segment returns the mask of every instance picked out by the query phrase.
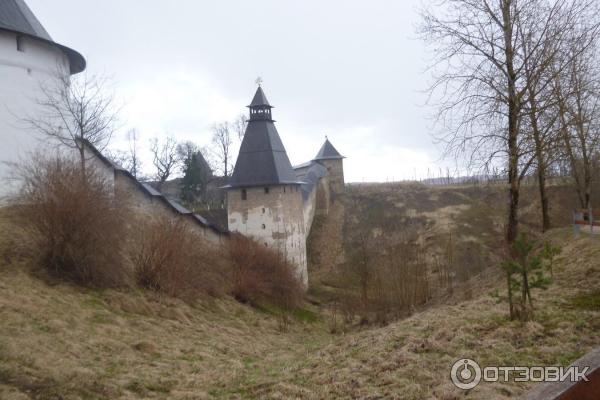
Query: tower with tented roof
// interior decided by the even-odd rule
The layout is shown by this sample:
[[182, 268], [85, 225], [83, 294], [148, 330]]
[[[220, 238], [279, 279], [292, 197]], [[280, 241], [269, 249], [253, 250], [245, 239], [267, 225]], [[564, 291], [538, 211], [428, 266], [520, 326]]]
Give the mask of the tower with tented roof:
[[329, 182], [330, 191], [332, 199], [335, 200], [335, 197], [341, 195], [344, 191], [345, 183], [344, 178], [343, 161], [345, 157], [341, 155], [331, 143], [326, 136], [326, 140], [313, 160], [324, 166], [327, 170], [327, 174]]
[[263, 90], [259, 85], [249, 107], [249, 119], [234, 170], [227, 186], [228, 227], [230, 231], [237, 232], [253, 238], [260, 243], [281, 253], [296, 267], [298, 277], [307, 286], [306, 230], [303, 213], [304, 207], [301, 186], [302, 182], [298, 179], [289, 159], [272, 117], [273, 106], [269, 103]]

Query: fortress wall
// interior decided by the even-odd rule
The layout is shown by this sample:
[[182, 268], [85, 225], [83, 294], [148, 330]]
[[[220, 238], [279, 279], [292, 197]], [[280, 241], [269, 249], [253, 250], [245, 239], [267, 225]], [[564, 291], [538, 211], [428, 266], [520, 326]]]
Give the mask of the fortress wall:
[[222, 244], [227, 236], [217, 232], [210, 227], [202, 224], [191, 214], [183, 214], [179, 212], [174, 208], [160, 195], [153, 195], [143, 188], [135, 179], [120, 171], [115, 170], [115, 189], [126, 195], [126, 201], [130, 202], [136, 215], [143, 216], [147, 218], [181, 218], [191, 231], [208, 242], [213, 245], [218, 245]]
[[329, 181], [329, 186], [331, 194], [331, 200], [335, 200], [336, 196], [344, 192], [345, 183], [344, 182], [343, 160], [339, 159], [325, 159], [318, 162], [327, 168], [327, 174]]
[[317, 207], [317, 187], [315, 186], [309, 195], [309, 197], [304, 202], [303, 212], [304, 222], [306, 229], [306, 235], [308, 236], [313, 222]]
[[190, 213], [183, 213], [174, 207], [158, 192], [151, 193], [139, 182], [135, 178], [125, 171], [117, 169], [96, 150], [92, 150], [88, 147], [86, 154], [86, 158], [88, 163], [99, 171], [102, 175], [112, 186], [113, 190], [117, 193], [124, 195], [126, 201], [130, 204], [133, 209], [134, 216], [140, 216], [146, 218], [181, 218], [193, 233], [213, 246], [219, 246], [225, 243], [228, 238], [228, 236], [215, 230], [209, 226], [203, 224]]
[[304, 205], [301, 191], [298, 185], [270, 186], [267, 194], [264, 187], [256, 187], [246, 188], [246, 200], [242, 199], [242, 189], [232, 189], [228, 191], [228, 222], [229, 230], [238, 232], [246, 236], [251, 237], [268, 247], [278, 250], [293, 264], [297, 266], [297, 274], [306, 286], [308, 282], [307, 269], [306, 246], [306, 232], [304, 220]]
[[326, 174], [325, 176], [321, 178], [316, 186], [315, 211], [317, 215], [327, 215], [329, 211], [329, 208], [331, 200], [331, 194], [329, 178]]

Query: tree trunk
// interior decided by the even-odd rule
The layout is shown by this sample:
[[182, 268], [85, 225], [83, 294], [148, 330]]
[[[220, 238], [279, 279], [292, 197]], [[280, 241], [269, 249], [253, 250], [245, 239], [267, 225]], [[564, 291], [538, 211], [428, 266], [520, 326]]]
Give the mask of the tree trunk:
[[506, 241], [510, 246], [516, 238], [518, 231], [518, 218], [519, 196], [520, 184], [518, 166], [519, 168], [518, 129], [518, 111], [519, 111], [516, 86], [516, 74], [514, 68], [513, 35], [512, 29], [513, 19], [511, 15], [511, 0], [504, 0], [502, 3], [502, 10], [507, 78], [508, 116], [508, 170], [509, 192], [509, 201], [508, 218], [506, 230]]
[[546, 186], [545, 165], [538, 168], [538, 182], [542, 213], [542, 232], [546, 232], [551, 226], [550, 218], [549, 213], [549, 202], [547, 193]]
[[506, 231], [506, 239], [507, 243], [512, 244], [515, 240], [517, 236], [518, 232], [518, 218], [519, 196], [519, 186], [518, 182], [515, 182], [518, 178], [515, 177], [510, 183], [509, 194], [509, 202], [508, 219]]
[[81, 171], [84, 172], [85, 172], [85, 151], [83, 143], [82, 144], [78, 146], [78, 150], [80, 158]]
[[87, 180], [86, 177], [86, 172], [85, 151], [85, 145], [82, 141], [78, 146], [77, 149], [79, 153], [81, 170], [81, 180], [84, 185], [85, 185]]
[[510, 319], [514, 321], [515, 315], [514, 311], [513, 298], [511, 280], [511, 275], [508, 269], [506, 273], [507, 277], [507, 283], [508, 297], [509, 307]]
[[529, 91], [530, 119], [531, 125], [535, 148], [535, 155], [538, 168], [537, 169], [537, 174], [541, 208], [542, 214], [542, 233], [550, 229], [549, 202], [546, 189], [546, 164], [544, 156], [544, 146], [545, 144], [539, 129], [538, 120], [538, 114], [536, 102], [534, 98], [534, 92], [531, 87], [527, 90]]
[[575, 188], [581, 208], [585, 208], [585, 200], [582, 189], [581, 179], [579, 175], [578, 167], [575, 155], [571, 144], [571, 140], [566, 123], [564, 116], [564, 110], [560, 109], [561, 114], [562, 134], [565, 147], [571, 168], [571, 174], [575, 183]]

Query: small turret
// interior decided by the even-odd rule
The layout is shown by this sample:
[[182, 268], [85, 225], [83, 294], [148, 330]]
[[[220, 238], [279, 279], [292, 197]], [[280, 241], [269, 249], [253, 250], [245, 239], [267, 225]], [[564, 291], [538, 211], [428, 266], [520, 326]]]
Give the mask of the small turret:
[[260, 85], [259, 86], [251, 103], [248, 107], [250, 111], [250, 121], [259, 120], [267, 120], [273, 122], [271, 118], [271, 109], [273, 108], [269, 103]]
[[326, 167], [328, 172], [328, 177], [332, 199], [335, 199], [336, 195], [343, 194], [345, 186], [343, 164], [343, 160], [345, 157], [340, 154], [331, 143], [326, 136], [326, 140], [317, 154], [313, 161], [315, 161]]

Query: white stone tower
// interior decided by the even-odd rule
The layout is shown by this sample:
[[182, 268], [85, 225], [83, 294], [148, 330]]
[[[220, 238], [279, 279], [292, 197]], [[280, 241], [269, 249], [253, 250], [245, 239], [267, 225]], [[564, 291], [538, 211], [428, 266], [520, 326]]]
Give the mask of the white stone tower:
[[304, 224], [302, 194], [300, 188], [301, 183], [297, 178], [272, 119], [272, 109], [260, 85], [249, 107], [250, 117], [233, 174], [227, 187], [228, 221], [229, 230], [241, 233], [254, 239], [263, 244], [280, 252], [296, 267], [298, 275], [304, 284], [308, 285], [306, 249], [306, 228]]
[[10, 170], [9, 163], [16, 162], [28, 152], [39, 148], [42, 144], [35, 132], [25, 126], [22, 119], [33, 117], [40, 112], [38, 101], [41, 96], [41, 88], [50, 84], [57, 79], [58, 74], [69, 75], [79, 73], [85, 69], [86, 61], [78, 52], [54, 42], [23, 0], [0, 0], [0, 197], [6, 195], [9, 189], [5, 180]]

